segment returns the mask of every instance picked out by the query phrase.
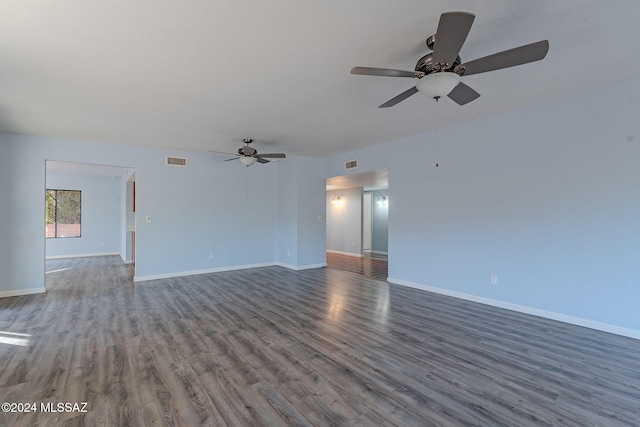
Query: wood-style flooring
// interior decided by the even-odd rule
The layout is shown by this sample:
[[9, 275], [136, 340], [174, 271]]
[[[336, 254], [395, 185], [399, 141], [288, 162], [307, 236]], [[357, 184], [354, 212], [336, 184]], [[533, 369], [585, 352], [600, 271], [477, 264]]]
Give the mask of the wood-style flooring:
[[351, 272], [371, 278], [386, 281], [388, 274], [388, 261], [386, 256], [368, 255], [361, 257], [352, 256], [331, 252], [327, 252], [326, 256], [327, 268], [336, 269]]
[[118, 257], [89, 258], [47, 261], [47, 294], [0, 299], [0, 402], [87, 402], [87, 413], [62, 412], [0, 413], [1, 426], [171, 426], [342, 426], [638, 426], [640, 422], [640, 341], [399, 286], [328, 268], [294, 271], [277, 266], [135, 283]]

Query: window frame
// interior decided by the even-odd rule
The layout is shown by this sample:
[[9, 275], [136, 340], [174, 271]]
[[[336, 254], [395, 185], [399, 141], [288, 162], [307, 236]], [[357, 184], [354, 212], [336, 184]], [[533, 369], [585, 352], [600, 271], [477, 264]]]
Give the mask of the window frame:
[[[45, 190], [45, 239], [57, 239], [78, 238], [82, 237], [82, 190], [47, 188]], [[61, 192], [69, 192], [78, 193], [78, 225], [79, 227], [77, 235], [69, 236], [63, 236], [59, 235], [58, 226], [60, 225], [58, 219], [58, 207], [59, 193]], [[48, 236], [47, 233], [48, 219], [47, 215], [48, 211], [48, 206], [47, 193], [50, 192], [54, 192], [54, 205], [53, 236]]]

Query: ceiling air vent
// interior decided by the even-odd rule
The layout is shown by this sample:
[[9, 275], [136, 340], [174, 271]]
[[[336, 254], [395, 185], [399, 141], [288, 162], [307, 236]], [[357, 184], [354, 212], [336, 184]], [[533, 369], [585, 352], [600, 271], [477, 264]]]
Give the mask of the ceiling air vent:
[[166, 159], [166, 165], [168, 166], [172, 166], [187, 167], [187, 158], [183, 157], [167, 156]]
[[346, 170], [350, 169], [357, 168], [358, 164], [358, 162], [357, 160], [353, 160], [345, 163], [345, 168]]

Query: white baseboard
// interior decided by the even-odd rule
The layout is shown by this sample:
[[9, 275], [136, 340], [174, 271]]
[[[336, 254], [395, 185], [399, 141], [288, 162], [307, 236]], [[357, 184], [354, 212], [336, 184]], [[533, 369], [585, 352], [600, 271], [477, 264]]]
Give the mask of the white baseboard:
[[276, 265], [293, 270], [299, 271], [303, 270], [319, 268], [326, 267], [326, 263], [322, 263], [306, 265], [302, 266], [296, 266], [279, 262], [278, 262], [273, 265]]
[[636, 330], [582, 318], [576, 317], [554, 312], [492, 299], [431, 286], [399, 279], [388, 277], [387, 282], [440, 294], [505, 309], [532, 315], [601, 331], [637, 339], [640, 339], [640, 330]]
[[19, 296], [26, 295], [37, 294], [46, 292], [46, 288], [42, 287], [40, 288], [33, 288], [16, 290], [6, 291], [0, 291], [0, 298]]
[[373, 254], [384, 255], [388, 255], [388, 252], [383, 251], [379, 251], [371, 250], [369, 252]]
[[302, 270], [324, 267], [326, 267], [326, 263], [313, 264], [301, 266], [294, 266], [294, 265], [277, 262], [264, 262], [266, 263], [261, 263], [241, 265], [195, 270], [169, 273], [153, 275], [139, 276], [134, 276], [133, 281], [135, 282], [139, 282], [169, 278], [220, 272], [272, 266], [279, 266], [297, 271]]
[[221, 272], [261, 267], [274, 266], [274, 262], [269, 262], [265, 263], [261, 263], [222, 267], [213, 268], [169, 273], [143, 276], [134, 276], [133, 281], [138, 282], [153, 280], [186, 276]]
[[119, 252], [103, 252], [101, 253], [95, 253], [73, 254], [62, 255], [50, 256], [46, 256], [45, 259], [48, 260], [62, 259], [71, 258], [94, 257], [101, 256], [108, 256], [117, 255], [122, 257], [121, 253]]
[[353, 253], [345, 252], [330, 250], [326, 250], [327, 253], [329, 253], [343, 255], [349, 256], [362, 258], [365, 255], [361, 254], [357, 254]]

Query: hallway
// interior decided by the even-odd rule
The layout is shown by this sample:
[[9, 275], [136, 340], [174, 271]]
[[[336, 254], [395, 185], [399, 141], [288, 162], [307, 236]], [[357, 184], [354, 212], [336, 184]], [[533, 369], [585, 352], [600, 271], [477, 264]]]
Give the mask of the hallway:
[[388, 274], [388, 264], [387, 255], [373, 254], [366, 252], [364, 257], [350, 256], [327, 251], [326, 259], [328, 268], [352, 272], [369, 278], [386, 281]]

